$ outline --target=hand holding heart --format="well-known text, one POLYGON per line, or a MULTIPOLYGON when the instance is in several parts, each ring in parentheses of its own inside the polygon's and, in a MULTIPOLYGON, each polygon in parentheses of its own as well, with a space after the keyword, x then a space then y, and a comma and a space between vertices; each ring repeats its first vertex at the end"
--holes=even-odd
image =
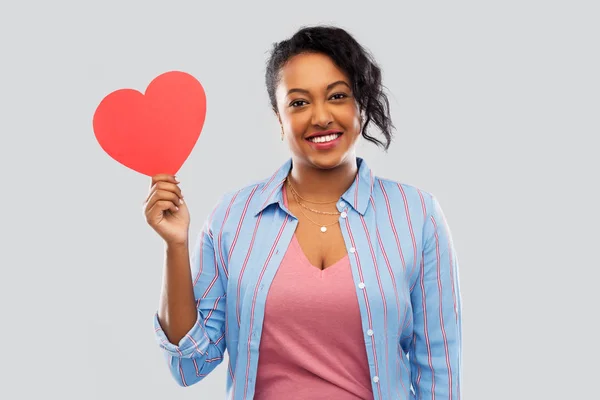
POLYGON ((188 240, 189 227, 190 223, 190 214, 177 180, 171 175, 160 174, 152 178, 150 190, 145 202, 144 213, 148 223, 163 239, 168 245, 186 245, 188 240))
POLYGON ((182 72, 173 71, 158 76, 148 85, 145 95, 133 89, 122 89, 112 92, 103 99, 95 111, 93 119, 93 127, 96 138, 103 150, 111 157, 123 165, 138 172, 152 177, 150 191, 144 204, 144 214, 149 225, 169 244, 187 244, 190 215, 177 181, 174 177, 191 152, 199 137, 204 123, 206 111, 206 97, 202 85, 190 75, 182 72))

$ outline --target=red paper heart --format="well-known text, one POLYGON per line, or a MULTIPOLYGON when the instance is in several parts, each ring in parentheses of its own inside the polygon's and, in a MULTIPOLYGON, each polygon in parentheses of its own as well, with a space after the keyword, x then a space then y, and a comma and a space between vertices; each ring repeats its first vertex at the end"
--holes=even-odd
POLYGON ((144 94, 132 89, 120 89, 109 94, 101 101, 94 114, 93 121, 93 130, 100 145, 107 154, 120 163, 138 172, 150 176, 162 173, 174 175, 181 167, 190 154, 198 139, 205 121, 206 109, 206 98, 204 90, 199 81, 187 73, 176 71, 171 71, 158 76, 149 84, 144 94))

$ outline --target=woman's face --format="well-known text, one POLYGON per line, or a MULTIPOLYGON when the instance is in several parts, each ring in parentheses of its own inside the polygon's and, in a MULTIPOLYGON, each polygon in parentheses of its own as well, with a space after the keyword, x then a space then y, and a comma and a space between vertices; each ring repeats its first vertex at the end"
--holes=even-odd
POLYGON ((290 59, 280 71, 280 81, 276 91, 278 117, 291 150, 297 160, 305 162, 314 167, 322 169, 335 168, 350 157, 354 161, 355 145, 360 133, 360 112, 350 87, 351 83, 346 74, 336 66, 327 55, 310 53, 297 55, 290 59))

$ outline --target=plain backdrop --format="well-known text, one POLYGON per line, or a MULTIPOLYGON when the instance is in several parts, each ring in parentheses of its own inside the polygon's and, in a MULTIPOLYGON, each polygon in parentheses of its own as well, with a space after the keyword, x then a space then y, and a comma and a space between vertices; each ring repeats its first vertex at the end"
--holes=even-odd
POLYGON ((597 397, 599 244, 598 139, 600 132, 600 7, 595 1, 487 1, 421 2, 373 1, 227 2, 175 1, 60 1, 2 2, 0 9, 0 92, 1 232, 0 397, 4 399, 224 399, 227 359, 200 384, 183 389, 173 381, 153 334, 152 317, 158 306, 163 266, 163 244, 145 221, 141 208, 149 188, 149 178, 123 167, 101 150, 92 131, 92 114, 103 97, 119 87, 143 90, 154 77, 169 70, 184 70, 199 79, 207 92, 208 110, 202 136, 179 174, 192 216, 191 234, 196 236, 210 208, 222 193, 270 175, 291 154, 279 138, 278 124, 269 107, 264 81, 264 66, 272 43, 287 38, 302 26, 323 23, 344 27, 372 52, 382 68, 397 134, 388 154, 363 140, 357 150, 377 175, 411 184, 436 195, 445 211, 459 258, 463 308, 463 399, 588 399, 597 397))

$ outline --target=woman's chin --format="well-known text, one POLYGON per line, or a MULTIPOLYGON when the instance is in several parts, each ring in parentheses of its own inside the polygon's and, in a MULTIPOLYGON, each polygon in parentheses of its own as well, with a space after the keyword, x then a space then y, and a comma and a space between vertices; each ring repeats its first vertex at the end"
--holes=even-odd
POLYGON ((328 170, 329 169, 333 169, 343 164, 347 157, 347 152, 343 152, 338 150, 339 151, 327 152, 329 153, 309 154, 308 156, 308 160, 315 168, 328 170))

